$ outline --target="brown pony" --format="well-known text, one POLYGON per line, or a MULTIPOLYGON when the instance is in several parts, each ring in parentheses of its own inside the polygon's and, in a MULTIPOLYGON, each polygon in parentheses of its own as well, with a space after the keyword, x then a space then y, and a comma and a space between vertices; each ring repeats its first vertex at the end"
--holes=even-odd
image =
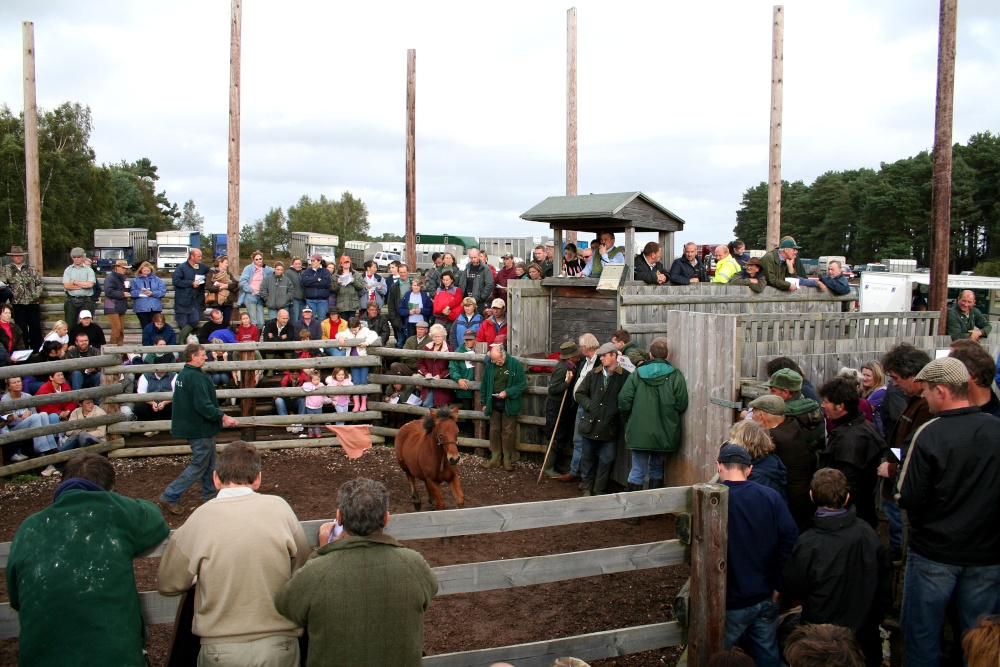
POLYGON ((464 507, 464 498, 456 466, 460 460, 457 444, 459 428, 456 420, 460 408, 456 405, 451 408, 444 407, 433 410, 423 419, 409 422, 399 429, 395 438, 394 447, 398 463, 407 476, 410 486, 415 511, 421 511, 421 501, 415 485, 418 478, 424 480, 430 498, 434 500, 436 509, 441 510, 445 508, 439 484, 450 483, 458 508, 464 507))

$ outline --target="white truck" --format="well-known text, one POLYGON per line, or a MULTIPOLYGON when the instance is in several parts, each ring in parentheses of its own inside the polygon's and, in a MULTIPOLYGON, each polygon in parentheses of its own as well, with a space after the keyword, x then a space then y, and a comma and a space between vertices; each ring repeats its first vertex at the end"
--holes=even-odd
POLYGON ((308 266, 309 258, 313 253, 319 253, 323 258, 323 262, 337 262, 337 248, 339 244, 339 237, 334 235, 306 232, 291 232, 289 249, 292 257, 301 257, 304 266, 308 266))
POLYGON ((199 232, 179 231, 165 231, 156 233, 156 270, 173 270, 188 259, 188 256, 194 241, 200 242, 200 236, 199 232))
POLYGON ((94 229, 94 244, 93 269, 95 273, 102 274, 108 272, 117 260, 125 259, 133 269, 149 258, 149 250, 148 231, 144 228, 114 228, 110 229, 94 229))
POLYGON ((401 261, 400 254, 387 250, 383 243, 364 241, 347 241, 344 245, 344 254, 352 258, 352 265, 355 270, 360 270, 368 260, 376 262, 377 271, 386 272, 390 263, 395 260, 401 261))
POLYGON ((916 272, 917 266, 917 261, 914 259, 895 259, 890 258, 886 259, 882 259, 881 263, 887 267, 889 272, 896 273, 911 273, 916 272))

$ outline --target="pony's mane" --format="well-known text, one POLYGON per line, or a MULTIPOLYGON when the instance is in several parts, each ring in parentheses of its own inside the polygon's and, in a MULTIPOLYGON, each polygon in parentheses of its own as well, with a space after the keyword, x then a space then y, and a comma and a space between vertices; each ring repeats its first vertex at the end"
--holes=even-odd
POLYGON ((430 434, 434 430, 436 420, 452 419, 452 412, 448 406, 435 409, 431 409, 427 415, 422 420, 422 426, 426 434, 430 434))

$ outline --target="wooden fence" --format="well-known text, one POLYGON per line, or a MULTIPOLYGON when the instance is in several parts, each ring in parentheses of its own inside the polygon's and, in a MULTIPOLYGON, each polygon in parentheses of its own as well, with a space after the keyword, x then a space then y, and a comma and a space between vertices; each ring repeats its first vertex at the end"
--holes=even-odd
MULTIPOLYGON (((679 530, 678 539, 541 556, 454 565, 433 568, 439 582, 438 596, 497 590, 691 563, 690 596, 682 622, 671 621, 515 645, 424 657, 423 664, 432 667, 484 667, 498 661, 511 661, 522 667, 548 667, 556 658, 571 655, 587 662, 687 643, 689 665, 706 665, 711 654, 722 649, 724 640, 728 506, 728 487, 716 484, 700 484, 691 486, 592 497, 395 515, 385 531, 400 541, 514 531, 670 513, 690 513, 677 523, 691 528, 679 530)), ((174 623, 179 599, 151 591, 139 593, 145 624, 174 623)), ((7 603, 0 605, 0 639, 19 636, 17 614, 7 603)), ((301 522, 312 546, 316 546, 321 519, 301 522)), ((0 566, 5 567, 11 544, 0 544, 0 566)), ((162 553, 163 543, 142 555, 154 558, 162 553)))

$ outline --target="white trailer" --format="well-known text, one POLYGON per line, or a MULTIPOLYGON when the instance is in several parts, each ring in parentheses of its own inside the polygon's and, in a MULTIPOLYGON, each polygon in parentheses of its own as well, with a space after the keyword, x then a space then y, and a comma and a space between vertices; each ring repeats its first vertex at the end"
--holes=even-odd
POLYGON ((846 257, 842 256, 820 256, 818 260, 818 271, 819 275, 826 275, 828 271, 828 266, 830 261, 838 261, 840 264, 842 270, 846 262, 846 257))
POLYGON ((881 263, 888 267, 889 272, 896 273, 914 273, 917 268, 917 261, 914 259, 895 259, 889 258, 887 259, 882 259, 881 263))
POLYGON ((323 258, 324 263, 329 262, 337 263, 337 248, 339 244, 339 237, 335 235, 323 234, 308 232, 290 232, 290 253, 293 257, 298 256, 303 260, 303 264, 307 265, 311 255, 318 252, 323 258))

